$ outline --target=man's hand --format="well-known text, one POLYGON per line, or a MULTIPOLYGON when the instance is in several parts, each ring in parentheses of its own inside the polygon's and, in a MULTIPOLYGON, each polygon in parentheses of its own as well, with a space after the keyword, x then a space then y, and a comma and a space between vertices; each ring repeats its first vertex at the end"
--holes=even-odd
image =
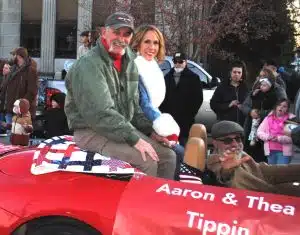
POLYGON ((239 166, 243 163, 249 160, 250 160, 251 157, 249 156, 248 155, 241 158, 236 157, 236 154, 234 152, 230 151, 226 151, 223 155, 219 157, 219 158, 221 162, 222 169, 226 170, 230 170, 239 166))
POLYGON ((171 145, 173 144, 165 137, 158 135, 157 133, 153 131, 154 132, 152 132, 150 137, 154 140, 165 145, 169 147, 171 147, 175 144, 171 145))
POLYGON ((147 154, 155 161, 159 161, 158 155, 157 154, 153 147, 149 143, 144 140, 140 138, 134 147, 136 149, 141 153, 142 157, 142 158, 145 162, 147 159, 146 154, 147 154))
POLYGON ((234 106, 238 106, 239 105, 239 101, 238 100, 235 100, 231 101, 231 103, 229 105, 230 108, 234 106))

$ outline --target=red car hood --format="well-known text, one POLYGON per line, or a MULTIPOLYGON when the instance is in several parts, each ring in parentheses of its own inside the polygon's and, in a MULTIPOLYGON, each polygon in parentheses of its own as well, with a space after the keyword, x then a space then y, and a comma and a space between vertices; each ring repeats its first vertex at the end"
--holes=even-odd
POLYGON ((32 175, 30 171, 34 152, 33 148, 5 155, 0 160, 0 207, 26 220, 37 217, 53 215, 59 215, 72 217, 85 222, 98 229, 104 234, 111 234, 113 224, 119 200, 127 184, 125 181, 114 180, 98 176, 80 173, 62 172, 57 172, 40 175, 32 175))

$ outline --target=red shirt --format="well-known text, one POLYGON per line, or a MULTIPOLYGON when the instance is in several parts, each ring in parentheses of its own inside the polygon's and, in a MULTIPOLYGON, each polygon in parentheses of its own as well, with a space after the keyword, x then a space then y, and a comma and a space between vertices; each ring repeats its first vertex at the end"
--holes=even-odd
POLYGON ((113 61, 114 66, 118 72, 121 72, 122 56, 123 55, 117 55, 109 52, 109 46, 104 38, 102 36, 101 41, 102 43, 105 48, 108 52, 110 56, 114 61, 114 63, 113 61))

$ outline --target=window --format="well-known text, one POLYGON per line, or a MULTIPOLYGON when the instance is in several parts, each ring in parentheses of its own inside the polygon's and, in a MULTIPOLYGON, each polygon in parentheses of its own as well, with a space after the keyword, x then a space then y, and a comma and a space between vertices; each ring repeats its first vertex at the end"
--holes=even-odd
POLYGON ((199 76, 201 81, 202 82, 206 84, 208 84, 209 79, 208 78, 201 70, 192 64, 191 63, 187 63, 187 67, 199 76))
POLYGON ((42 11, 42 2, 44 1, 38 0, 23 0, 22 3, 22 9, 21 32, 21 40, 20 45, 26 48, 27 48, 28 52, 31 57, 40 57, 41 34, 42 11), (33 11, 33 7, 34 5, 34 9, 33 11))
POLYGON ((77 14, 78 8, 77 1, 71 0, 60 0, 56 2, 56 9, 57 7, 56 15, 56 37, 55 35, 56 40, 55 57, 60 58, 76 58, 77 42, 77 14))

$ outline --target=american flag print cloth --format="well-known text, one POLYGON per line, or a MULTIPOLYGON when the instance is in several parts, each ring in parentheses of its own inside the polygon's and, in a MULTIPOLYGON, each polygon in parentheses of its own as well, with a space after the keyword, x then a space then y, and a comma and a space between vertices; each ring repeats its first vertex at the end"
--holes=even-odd
POLYGON ((62 171, 79 172, 96 174, 111 175, 127 175, 143 174, 128 163, 114 158, 112 157, 104 156, 98 153, 92 152, 87 151, 79 148, 75 143, 72 136, 58 136, 46 140, 39 144, 34 154, 33 162, 31 168, 31 174, 37 175, 44 174, 57 171, 62 171))
POLYGON ((203 172, 202 172, 199 170, 184 163, 181 163, 180 167, 179 180, 181 182, 197 184, 203 184, 202 179, 203 172))

